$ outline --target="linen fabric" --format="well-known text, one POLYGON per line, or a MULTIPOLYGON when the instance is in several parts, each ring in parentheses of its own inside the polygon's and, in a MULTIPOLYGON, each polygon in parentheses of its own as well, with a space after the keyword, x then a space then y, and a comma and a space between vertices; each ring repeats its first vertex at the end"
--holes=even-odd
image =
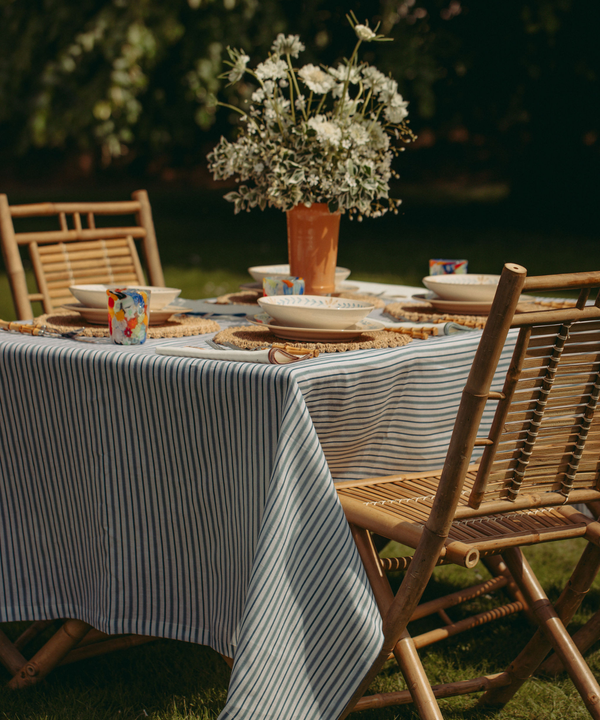
MULTIPOLYGON (((441 466, 461 393, 479 338, 479 333, 415 342, 403 348, 324 355, 310 361, 280 366, 155 355, 156 340, 141 346, 84 345, 65 340, 6 334, 0 338, 0 443, 0 622, 74 616, 108 633, 139 633, 206 644, 235 659, 223 718, 337 718, 380 649, 381 621, 332 481, 441 466)), ((202 338, 169 340, 173 344, 206 346, 202 338)), ((507 366, 509 351, 503 357, 495 390, 507 366)))

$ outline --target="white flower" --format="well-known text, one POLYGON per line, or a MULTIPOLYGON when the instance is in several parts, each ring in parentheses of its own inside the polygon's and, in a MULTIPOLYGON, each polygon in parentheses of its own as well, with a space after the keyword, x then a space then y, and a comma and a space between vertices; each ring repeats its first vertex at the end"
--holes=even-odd
POLYGON ((339 63, 337 68, 329 68, 328 72, 340 82, 344 82, 347 80, 354 85, 360 81, 360 72, 358 68, 339 63))
POLYGON ((232 68, 227 77, 230 83, 235 83, 239 81, 243 76, 246 70, 248 61, 249 62, 250 58, 246 54, 240 53, 236 58, 235 63, 232 68))
POLYGON ((378 98, 383 102, 387 104, 391 102, 396 95, 398 86, 396 81, 391 78, 385 78, 381 88, 378 91, 378 98))
POLYGON ((396 94, 384 111, 384 115, 389 122, 393 124, 398 124, 408 116, 407 106, 408 102, 403 100, 402 96, 400 94, 396 94))
POLYGON ((279 33, 272 46, 272 51, 278 55, 284 55, 288 54, 295 58, 297 58, 301 52, 305 50, 305 46, 300 40, 299 36, 293 35, 284 36, 283 33, 279 33))
POLYGON ((288 67, 286 62, 277 58, 272 57, 267 60, 256 67, 255 72, 256 76, 261 80, 269 80, 267 79, 278 80, 287 77, 288 67))
POLYGON ((367 89, 372 88, 373 92, 377 93, 385 87, 386 76, 374 67, 372 66, 361 67, 361 71, 363 84, 367 89))
POLYGON ((354 28, 356 34, 359 39, 363 41, 369 42, 376 38, 376 33, 371 30, 367 25, 357 24, 354 28))
POLYGON ((307 64, 298 71, 298 75, 301 79, 312 92, 319 94, 325 94, 333 89, 336 84, 332 77, 315 65, 307 64))
POLYGON ((350 127, 349 134, 355 145, 359 146, 366 144, 369 140, 369 134, 366 129, 362 126, 356 123, 352 123, 350 127))
POLYGON ((330 144, 335 147, 339 146, 342 135, 341 129, 333 122, 328 121, 323 115, 319 115, 309 119, 307 125, 316 131, 318 141, 324 144, 330 144))
POLYGON ((296 97, 295 102, 295 106, 297 110, 301 111, 305 109, 306 105, 306 99, 304 95, 301 94, 296 97))
POLYGON ((257 103, 262 103, 265 98, 265 93, 263 89, 258 89, 252 93, 251 98, 252 102, 257 103))
POLYGON ((370 128, 370 143, 372 148, 376 150, 382 150, 387 151, 389 144, 389 137, 385 131, 384 131, 379 122, 374 122, 370 128))

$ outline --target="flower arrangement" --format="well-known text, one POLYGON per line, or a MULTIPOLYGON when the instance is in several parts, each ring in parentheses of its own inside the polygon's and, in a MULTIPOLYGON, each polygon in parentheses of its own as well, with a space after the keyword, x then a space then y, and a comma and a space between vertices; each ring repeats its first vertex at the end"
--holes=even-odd
POLYGON ((359 24, 353 14, 347 17, 358 39, 350 60, 345 59, 335 67, 319 67, 308 63, 297 69, 293 64, 305 47, 298 36, 278 34, 268 59, 252 69, 248 68, 249 57, 241 50, 228 48, 230 71, 224 75, 233 85, 248 72, 258 84, 245 111, 229 106, 242 114, 242 127, 235 143, 222 138, 207 158, 215 179, 226 179, 234 175, 241 186, 224 197, 235 204, 235 212, 270 206, 287 211, 300 204, 327 203, 331 212, 348 212, 351 217, 377 217, 390 210, 397 212, 399 201, 389 197, 389 180, 397 175, 391 168, 394 155, 401 149, 394 143, 411 141, 414 137, 407 125, 407 103, 398 92, 397 82, 374 67, 357 59, 361 43, 389 40, 364 24, 359 24))

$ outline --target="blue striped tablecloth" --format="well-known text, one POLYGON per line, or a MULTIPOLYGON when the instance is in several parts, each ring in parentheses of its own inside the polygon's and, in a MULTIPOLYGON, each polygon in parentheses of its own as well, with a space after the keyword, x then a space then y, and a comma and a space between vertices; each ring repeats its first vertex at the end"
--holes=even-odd
MULTIPOLYGON (((83 619, 103 632, 146 634, 206 644, 235 659, 227 702, 220 718, 336 718, 379 650, 382 624, 331 480, 441 466, 460 396, 480 335, 476 332, 410 344, 404 348, 325 355, 293 366, 269 366, 158 356, 153 349, 162 339, 132 349, 6 334, 0 336, 0 621, 69 617, 83 619)), ((203 345, 207 337, 175 339, 172 344, 203 345)), ((499 372, 507 370, 507 352, 499 372)))

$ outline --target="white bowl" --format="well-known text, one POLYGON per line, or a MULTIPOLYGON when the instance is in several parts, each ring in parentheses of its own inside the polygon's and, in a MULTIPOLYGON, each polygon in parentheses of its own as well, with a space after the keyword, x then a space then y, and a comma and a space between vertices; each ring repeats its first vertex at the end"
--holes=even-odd
POLYGON ((448 274, 446 275, 436 275, 424 277, 422 281, 427 288, 443 299, 460 301, 481 302, 491 302, 494 297, 500 277, 499 275, 465 274, 448 274))
MULTIPOLYGON (((247 269, 248 271, 255 281, 262 283, 263 277, 280 276, 290 276, 290 268, 289 264, 282 264, 276 265, 255 266, 247 269)), ((335 284, 337 285, 345 280, 351 273, 350 269, 340 267, 336 267, 335 276, 335 284)))
POLYGON ((308 295, 291 296, 272 296, 259 298, 258 302, 262 309, 282 324, 290 327, 309 328, 345 329, 360 321, 375 308, 369 302, 339 298, 308 295))
POLYGON ((99 284, 77 285, 69 287, 70 291, 81 304, 87 307, 101 308, 106 309, 107 305, 107 300, 106 289, 112 290, 122 288, 133 288, 142 290, 150 294, 150 311, 159 310, 173 302, 181 293, 181 289, 150 286, 146 286, 135 284, 112 283, 110 284, 99 284))

